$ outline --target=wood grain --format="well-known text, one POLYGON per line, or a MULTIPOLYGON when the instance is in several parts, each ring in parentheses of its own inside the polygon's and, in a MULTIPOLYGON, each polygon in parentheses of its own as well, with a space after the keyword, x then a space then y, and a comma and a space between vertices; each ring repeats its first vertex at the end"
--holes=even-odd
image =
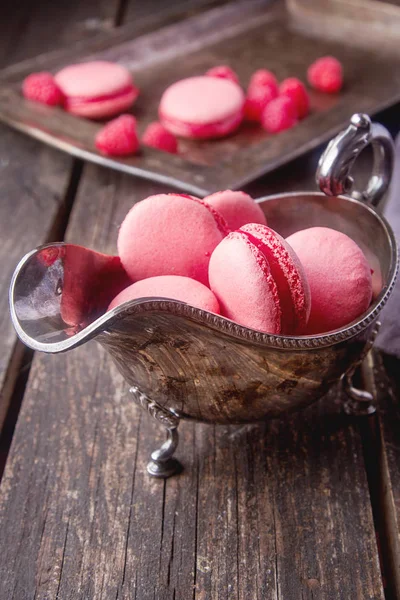
POLYGON ((2 126, 0 141, 0 168, 1 172, 0 187, 1 192, 0 215, 0 239, 2 240, 0 252, 0 332, 1 344, 0 367, 0 389, 2 393, 0 404, 0 431, 2 425, 21 358, 21 348, 16 341, 16 336, 10 320, 8 305, 8 288, 13 271, 21 257, 35 246, 45 242, 51 236, 54 223, 62 215, 72 159, 62 154, 51 150, 2 126))
MULTIPOLYGON (((60 235, 71 201, 73 160, 69 157, 8 129, 2 126, 0 141, 1 198, 0 209, 0 237, 2 241, 0 255, 0 336, 2 340, 0 362, 0 427, 1 431, 20 366, 24 350, 17 340, 9 317, 8 304, 8 288, 12 273, 20 258, 32 248, 60 235)), ((49 1, 37 2, 26 0, 17 4, 7 3, 0 26, 0 66, 5 66, 16 60, 29 57, 54 47, 55 36, 60 46, 70 43, 78 38, 91 37, 95 28, 91 18, 97 15, 97 24, 108 22, 116 10, 115 2, 73 2, 60 6, 49 1)))
MULTIPOLYGON (((185 468, 183 475, 163 482, 150 479, 144 471, 149 453, 164 438, 161 430, 132 403, 123 381, 101 349, 94 342, 62 356, 36 355, 2 486, 0 539, 3 555, 0 578, 0 598, 24 600, 36 594, 36 598, 153 599, 170 600, 247 598, 330 599, 341 597, 384 600, 360 439, 351 423, 331 399, 284 422, 235 428, 182 424, 178 456, 185 468)), ((130 206, 145 195, 158 192, 161 188, 88 165, 80 185, 67 234, 68 240, 113 253, 119 224, 130 206)))
POLYGON ((145 4, 139 0, 130 0, 123 11, 122 20, 123 24, 140 21, 144 24, 145 21, 152 22, 152 29, 155 29, 154 19, 157 19, 165 25, 169 22, 177 22, 184 19, 214 7, 227 4, 230 0, 177 0, 167 5, 164 0, 148 0, 145 4))
MULTIPOLYGON (((0 495, 0 598, 9 600, 92 599, 232 599, 336 600, 341 597, 383 600, 383 595, 360 437, 353 423, 341 415, 332 398, 284 423, 236 428, 221 428, 183 423, 178 456, 186 468, 182 475, 164 482, 152 480, 144 473, 149 452, 164 438, 159 428, 133 405, 122 380, 100 347, 93 343, 63 356, 36 356, 0 495)), ((67 238, 103 251, 114 252, 117 228, 131 203, 163 188, 88 166, 84 171, 67 238)), ((257 196, 285 189, 308 189, 312 184, 313 167, 302 159, 250 186, 257 196)))
POLYGON ((18 2, 5 2, 2 8, 2 22, 0 44, 0 69, 20 61, 54 49, 56 39, 58 48, 67 46, 79 40, 89 39, 100 32, 108 31, 113 26, 118 5, 118 0, 113 0, 109 2, 94 0, 86 0, 80 3, 76 0, 66 3, 53 2, 49 0, 42 0, 38 3, 34 0, 22 0, 18 2))
POLYGON ((398 373, 399 361, 396 357, 388 355, 381 351, 375 351, 369 359, 367 386, 375 396, 379 410, 375 423, 377 435, 376 449, 377 453, 377 510, 379 514, 379 524, 382 548, 385 560, 385 572, 389 598, 400 599, 400 473, 399 469, 400 459, 400 410, 399 406, 400 390, 398 373))

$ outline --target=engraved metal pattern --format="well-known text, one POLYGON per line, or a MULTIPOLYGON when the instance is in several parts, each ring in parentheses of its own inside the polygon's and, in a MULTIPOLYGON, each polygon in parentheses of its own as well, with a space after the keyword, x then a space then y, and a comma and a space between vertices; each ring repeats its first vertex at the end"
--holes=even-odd
POLYGON ((145 394, 141 392, 137 386, 131 386, 129 390, 137 404, 166 428, 167 435, 167 439, 160 448, 152 452, 151 459, 147 465, 147 471, 151 476, 159 478, 167 478, 181 471, 182 468, 180 464, 173 456, 179 442, 179 436, 178 432, 179 418, 172 414, 152 400, 145 394))
POLYGON ((148 412, 151 416, 167 428, 176 428, 179 424, 179 418, 171 413, 169 410, 165 409, 152 400, 145 394, 140 391, 137 386, 131 386, 129 390, 133 397, 135 402, 142 408, 148 412))

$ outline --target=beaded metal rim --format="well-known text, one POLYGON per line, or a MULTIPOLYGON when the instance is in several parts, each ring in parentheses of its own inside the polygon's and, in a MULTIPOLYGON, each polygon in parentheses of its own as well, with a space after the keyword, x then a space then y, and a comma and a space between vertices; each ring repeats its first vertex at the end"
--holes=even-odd
POLYGON ((321 348, 342 342, 353 337, 368 327, 376 319, 392 293, 398 272, 398 262, 390 283, 380 299, 369 310, 362 319, 357 321, 342 329, 324 335, 292 337, 267 334, 240 325, 230 320, 220 316, 177 301, 162 299, 154 299, 136 300, 118 307, 102 316, 76 335, 60 342, 50 343, 43 343, 28 337, 19 324, 15 323, 18 334, 24 343, 36 350, 53 353, 62 352, 82 344, 92 338, 111 329, 114 324, 122 320, 129 315, 138 315, 150 312, 160 312, 185 317, 193 321, 240 340, 284 350, 321 348))
MULTIPOLYGON (((27 335, 18 320, 13 303, 14 286, 19 273, 25 263, 38 249, 30 252, 21 260, 14 273, 10 287, 10 308, 12 320, 17 333, 21 340, 28 346, 35 350, 51 353, 64 352, 82 344, 112 328, 113 324, 129 315, 137 315, 150 312, 162 312, 184 317, 239 340, 284 350, 321 348, 342 342, 355 336, 365 329, 376 319, 388 300, 394 288, 399 268, 399 261, 396 240, 393 232, 386 219, 377 213, 375 209, 366 204, 362 203, 366 210, 372 212, 386 232, 392 248, 391 265, 386 289, 382 290, 381 295, 361 318, 338 330, 314 336, 284 336, 268 334, 242 326, 228 319, 178 301, 159 298, 151 298, 136 300, 117 307, 101 316, 80 332, 69 338, 61 341, 49 343, 41 342, 27 335)), ((271 201, 288 195, 281 194, 258 199, 259 203, 271 201)), ((297 192, 290 195, 299 195, 325 196, 318 192, 297 192)), ((360 204, 359 200, 343 197, 348 201, 360 204)))
POLYGON ((238 339, 279 349, 310 349, 333 345, 353 337, 368 327, 378 316, 393 291, 398 271, 397 267, 391 283, 380 300, 367 312, 363 318, 344 328, 324 335, 312 336, 284 336, 267 334, 240 325, 230 320, 215 314, 176 301, 166 300, 146 300, 139 303, 126 305, 118 312, 110 317, 109 327, 126 316, 150 312, 162 312, 182 316, 238 339))

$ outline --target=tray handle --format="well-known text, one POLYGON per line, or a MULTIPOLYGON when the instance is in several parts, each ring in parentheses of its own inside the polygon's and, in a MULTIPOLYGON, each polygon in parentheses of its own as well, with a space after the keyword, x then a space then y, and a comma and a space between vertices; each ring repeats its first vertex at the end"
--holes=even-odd
POLYGON ((329 196, 348 195, 355 199, 365 201, 378 208, 389 186, 393 172, 395 155, 393 139, 385 127, 377 123, 372 123, 368 115, 357 113, 352 116, 348 127, 334 138, 328 145, 325 151, 320 158, 316 175, 316 181, 322 192, 329 196), (354 163, 360 154, 371 143, 373 150, 373 164, 371 176, 365 190, 361 192, 352 189, 354 180, 350 173, 354 163))

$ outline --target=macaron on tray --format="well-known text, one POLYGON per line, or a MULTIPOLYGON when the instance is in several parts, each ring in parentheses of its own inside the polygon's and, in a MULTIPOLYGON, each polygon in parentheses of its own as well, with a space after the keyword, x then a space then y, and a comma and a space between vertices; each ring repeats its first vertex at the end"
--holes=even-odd
MULTIPOLYGON (((299 120, 306 118, 310 111, 310 101, 308 92, 303 82, 295 77, 285 78, 280 84, 274 74, 266 68, 256 70, 251 76, 246 94, 242 88, 237 73, 226 65, 218 65, 201 74, 176 81, 165 90, 161 97, 158 108, 159 120, 148 124, 140 140, 143 145, 174 154, 179 152, 179 137, 194 140, 209 140, 223 138, 236 132, 243 122, 256 124, 270 134, 275 134, 295 126, 299 120)), ((53 76, 50 72, 34 72, 24 79, 21 92, 27 100, 55 107, 59 106, 69 113, 81 117, 94 120, 108 119, 129 111, 139 95, 139 91, 129 70, 120 64, 104 61, 90 61, 64 67, 53 76)), ((140 147, 135 118, 129 113, 110 121, 98 131, 95 140, 96 147, 102 154, 112 156, 127 156, 138 153, 140 147)), ((332 56, 320 57, 307 70, 308 85, 322 93, 337 94, 343 85, 343 69, 341 63, 332 56)))

